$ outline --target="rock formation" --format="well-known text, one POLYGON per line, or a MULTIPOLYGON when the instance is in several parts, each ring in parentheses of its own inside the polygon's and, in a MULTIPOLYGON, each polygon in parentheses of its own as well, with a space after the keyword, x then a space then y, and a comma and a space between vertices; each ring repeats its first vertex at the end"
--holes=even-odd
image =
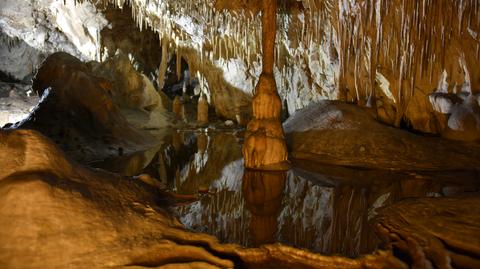
POLYGON ((201 94, 199 100, 198 99, 197 116, 197 122, 200 124, 207 124, 208 122, 208 118, 209 106, 207 101, 203 94, 201 94))
POLYGON ((479 230, 480 122, 480 5, 478 0, 261 0, 29 0, 1 0, 0 5, 0 124, 10 122, 0 130, 0 268, 101 268, 105 267, 212 268, 480 268, 479 230))
POLYGON ((126 152, 138 150, 152 145, 153 139, 148 134, 141 132, 133 127, 126 120, 112 97, 112 85, 108 80, 93 75, 87 66, 76 58, 65 53, 56 53, 47 58, 37 73, 34 80, 33 89, 42 97, 39 104, 28 118, 21 122, 16 123, 12 128, 33 129, 38 131, 54 140, 77 159, 86 162, 105 158, 109 156, 118 156, 120 149, 126 152))
POLYGON ((182 100, 184 99, 179 96, 175 96, 174 100, 173 101, 172 110, 175 115, 176 115, 177 119, 184 120, 186 119, 184 101, 182 100))
POLYGON ((274 57, 274 53, 276 30, 276 15, 277 5, 276 0, 262 0, 262 16, 263 68, 252 102, 253 110, 253 118, 248 125, 243 150, 243 154, 246 168, 265 169, 283 169, 287 166, 288 154, 284 138, 283 130, 280 121, 280 115, 282 107, 276 88, 275 80, 273 75, 274 57))
POLYGON ((401 256, 410 260, 413 268, 478 268, 480 264, 479 258, 480 248, 480 214, 476 205, 480 202, 480 197, 474 195, 473 197, 422 199, 415 199, 403 201, 390 207, 381 210, 379 217, 375 221, 375 227, 382 239, 401 256))
POLYGON ((480 149, 478 143, 454 142, 447 142, 442 139, 434 137, 426 137, 383 125, 378 122, 367 112, 357 106, 337 101, 324 101, 317 104, 313 104, 303 110, 298 111, 287 120, 284 125, 287 135, 287 142, 291 150, 291 154, 293 158, 310 160, 324 163, 354 167, 361 167, 375 169, 404 170, 431 170, 435 171, 448 170, 469 170, 478 171, 480 166, 479 159, 480 149))
MULTIPOLYGON (((290 114, 322 99, 340 99, 370 108, 378 119, 390 125, 405 126, 425 133, 444 134, 449 138, 458 139, 463 137, 444 129, 452 113, 439 113, 429 97, 433 93, 445 91, 450 94, 468 93, 478 100, 478 41, 480 23, 476 0, 452 1, 437 4, 427 0, 389 1, 385 0, 351 1, 340 6, 336 0, 304 0, 300 1, 282 1, 279 5, 274 74, 282 105, 290 114)), ((53 51, 52 47, 57 46, 75 55, 88 55, 91 61, 96 55, 114 54, 117 48, 139 47, 123 41, 125 33, 114 31, 119 38, 113 38, 109 31, 101 28, 107 24, 100 11, 107 9, 105 17, 109 20, 115 20, 115 16, 109 16, 114 6, 125 10, 120 16, 127 17, 130 12, 139 29, 143 31, 149 26, 161 37, 169 40, 170 52, 185 60, 191 69, 192 77, 207 78, 204 89, 207 98, 220 116, 234 120, 239 112, 251 116, 251 97, 262 71, 260 15, 256 15, 261 8, 261 1, 248 1, 208 0, 191 2, 187 0, 169 1, 115 1, 111 0, 97 1, 94 7, 88 0, 74 5, 74 0, 66 1, 67 5, 54 4, 50 10, 51 0, 26 3, 11 0, 2 2, 2 30, 11 38, 19 37, 35 50, 45 53, 53 51), (89 16, 96 19, 89 20, 87 33, 79 25, 89 16), (32 13, 37 20, 15 19, 32 13), (95 46, 102 43, 109 49, 107 54, 95 46), (23 29, 38 29, 28 35, 23 29), (55 35, 42 34, 50 29, 55 35), (26 13, 15 13, 8 10, 21 10, 26 13), (97 37, 96 30, 106 42, 97 37)), ((29 53, 6 60, 5 64, 23 61, 21 73, 29 72, 33 57, 28 57, 29 53)), ((159 48, 151 58, 158 62, 163 48, 159 48)), ((469 116, 464 124, 451 124, 450 129, 470 124, 469 116)), ((19 45, 10 42, 13 50, 26 51, 19 45)), ((133 51, 134 61, 144 57, 133 51)), ((146 37, 148 50, 152 47, 150 39, 146 37)), ((458 122, 459 117, 454 117, 453 122, 458 122)))
POLYGON ((134 126, 141 129, 155 129, 166 127, 170 124, 172 116, 167 109, 170 105, 171 101, 162 91, 157 91, 147 76, 137 71, 127 55, 119 50, 115 55, 107 60, 100 63, 94 62, 87 63, 93 74, 107 80, 111 85, 110 91, 113 101, 119 108, 125 118, 134 126))

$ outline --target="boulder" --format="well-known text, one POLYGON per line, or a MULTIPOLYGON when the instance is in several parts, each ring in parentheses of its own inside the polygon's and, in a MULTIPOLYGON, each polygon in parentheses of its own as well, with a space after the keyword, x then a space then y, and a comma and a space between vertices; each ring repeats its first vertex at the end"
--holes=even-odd
POLYGON ((454 142, 435 137, 428 137, 411 133, 407 131, 387 126, 378 122, 365 111, 357 106, 348 104, 338 101, 322 101, 294 114, 283 124, 287 135, 287 141, 293 158, 311 160, 324 163, 374 169, 403 170, 478 170, 480 166, 480 145, 476 143, 454 142))
POLYGON ((119 151, 126 152, 136 151, 144 148, 154 143, 153 138, 130 125, 120 111, 112 96, 113 86, 104 79, 94 75, 85 64, 76 58, 66 53, 61 52, 53 54, 46 59, 38 71, 34 79, 33 88, 41 97, 40 102, 28 118, 15 124, 12 128, 27 129, 34 129, 49 137, 62 146, 62 148, 75 158, 84 162, 88 162, 97 159, 118 155, 119 151))

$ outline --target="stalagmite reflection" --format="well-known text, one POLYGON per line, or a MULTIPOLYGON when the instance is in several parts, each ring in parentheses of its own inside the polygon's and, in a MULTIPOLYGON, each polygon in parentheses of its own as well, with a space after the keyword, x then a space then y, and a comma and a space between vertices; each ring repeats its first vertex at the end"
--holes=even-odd
POLYGON ((183 146, 184 140, 184 133, 182 132, 174 132, 174 134, 172 136, 172 145, 176 152, 180 151, 181 147, 183 146))
POLYGON ((276 242, 276 236, 278 224, 277 219, 282 208, 283 195, 286 179, 286 172, 267 172, 261 171, 245 170, 243 177, 242 190, 247 209, 250 211, 251 215, 249 230, 252 243, 255 246, 276 242))
POLYGON ((197 145, 198 153, 203 154, 207 151, 208 145, 208 138, 206 134, 204 133, 201 133, 197 134, 197 145))

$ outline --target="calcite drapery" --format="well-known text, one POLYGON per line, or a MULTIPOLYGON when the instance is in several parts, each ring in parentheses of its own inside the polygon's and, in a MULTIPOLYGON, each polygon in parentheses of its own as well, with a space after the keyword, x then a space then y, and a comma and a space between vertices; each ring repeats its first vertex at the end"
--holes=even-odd
POLYGON ((263 69, 258 83, 256 87, 252 103, 253 109, 253 118, 247 126, 246 139, 242 150, 246 168, 274 170, 281 170, 288 167, 288 154, 284 138, 283 130, 279 119, 282 106, 281 101, 277 92, 275 81, 273 74, 274 56, 274 51, 276 31, 276 13, 277 5, 276 0, 262 0, 262 27, 263 49, 263 69))

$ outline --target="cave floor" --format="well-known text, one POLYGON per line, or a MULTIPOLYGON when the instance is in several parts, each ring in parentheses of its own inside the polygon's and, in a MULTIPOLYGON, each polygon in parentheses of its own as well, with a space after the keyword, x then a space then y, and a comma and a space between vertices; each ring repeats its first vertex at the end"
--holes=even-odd
POLYGON ((460 171, 390 171, 327 165, 317 162, 292 159, 292 169, 270 181, 264 173, 259 172, 261 180, 254 184, 245 171, 241 151, 243 131, 235 128, 201 129, 173 130, 171 135, 165 138, 161 145, 145 151, 97 162, 93 166, 130 176, 144 174, 164 181, 157 183, 180 197, 192 197, 193 201, 176 205, 172 211, 189 230, 213 235, 223 243, 234 243, 249 247, 255 247, 267 243, 279 243, 327 255, 336 255, 355 257, 372 252, 379 248, 381 242, 374 232, 373 222, 379 208, 392 205, 402 200, 429 197, 452 197, 477 195, 480 190, 478 172, 460 171))

